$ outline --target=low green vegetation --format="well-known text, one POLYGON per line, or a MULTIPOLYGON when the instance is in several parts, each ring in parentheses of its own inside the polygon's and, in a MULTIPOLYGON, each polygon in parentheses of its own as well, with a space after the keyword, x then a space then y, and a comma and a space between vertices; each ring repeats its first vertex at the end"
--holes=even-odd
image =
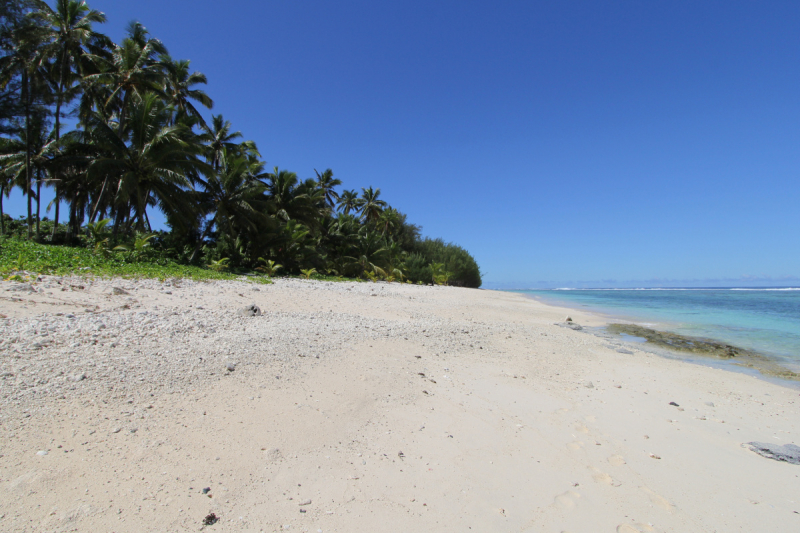
POLYGON ((231 277, 242 271, 320 279, 350 278, 374 281, 425 283, 480 287, 481 273, 473 257, 460 246, 421 237, 421 228, 382 198, 380 188, 345 190, 330 168, 306 178, 282 168, 267 169, 259 150, 218 113, 207 122, 199 108, 211 109, 214 101, 199 87, 207 83, 205 75, 190 70, 190 61, 171 58, 165 45, 135 21, 118 44, 95 29, 107 19, 80 0, 54 0, 53 7, 42 1, 20 0, 0 4, 0 236, 14 237, 3 242, 3 269, 13 261, 15 250, 39 269, 65 273, 83 269, 118 275, 169 275, 166 271, 184 272, 187 277, 231 277), (27 200, 27 216, 15 221, 3 213, 2 201, 14 187, 21 190, 27 200), (148 213, 163 212, 169 232, 154 232, 148 213), (59 201, 47 206, 41 199, 49 187, 59 201), (52 209, 52 221, 43 215, 52 209))
MULTIPOLYGON (((0 239, 0 274, 5 278, 16 276, 21 272, 40 274, 65 275, 74 274, 100 276, 113 276, 133 278, 156 278, 160 279, 183 278, 198 280, 229 279, 237 279, 241 277, 241 273, 217 271, 211 269, 177 263, 169 259, 155 254, 134 259, 129 254, 122 252, 114 252, 107 254, 100 254, 91 249, 53 245, 45 245, 18 239, 0 239)), ((247 279, 260 283, 269 283, 267 276, 252 276, 247 279)))

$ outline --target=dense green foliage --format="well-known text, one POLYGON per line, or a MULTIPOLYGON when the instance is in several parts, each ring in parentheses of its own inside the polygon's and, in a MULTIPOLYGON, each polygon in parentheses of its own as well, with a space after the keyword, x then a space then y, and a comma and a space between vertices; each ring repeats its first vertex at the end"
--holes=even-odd
POLYGON ((406 263, 409 270, 409 277, 420 279, 427 283, 432 281, 432 270, 428 265, 442 264, 445 272, 450 272, 449 283, 469 287, 479 287, 481 283, 481 276, 478 264, 470 254, 460 246, 450 243, 446 243, 441 239, 426 239, 414 243, 413 252, 409 257, 406 263))
MULTIPOLYGON (((267 275, 294 274, 447 284, 479 287, 482 281, 477 263, 463 248, 438 240, 420 239, 420 229, 384 200, 380 189, 338 190, 342 183, 329 169, 304 179, 287 169, 266 169, 255 142, 247 141, 219 114, 206 122, 198 107, 213 108, 213 100, 198 87, 208 82, 202 73, 191 71, 189 61, 172 59, 163 43, 151 36, 141 23, 131 23, 121 44, 95 31, 106 17, 79 0, 56 0, 54 8, 40 0, 21 0, 0 6, 0 234, 54 246, 67 244, 87 266, 125 274, 157 263, 161 269, 193 264, 203 272, 223 272, 229 269, 261 270, 267 275), (14 187, 22 190, 27 199, 27 216, 17 222, 2 214, 2 201, 14 187), (42 188, 52 188, 59 202, 53 202, 53 221, 42 216, 42 188), (170 232, 153 233, 148 215, 155 208, 165 215, 170 232), (73 129, 63 132, 65 116, 73 129)), ((59 272, 55 259, 64 259, 73 271, 77 264, 63 248, 53 248, 50 268, 59 272)), ((3 247, 23 246, 6 240, 3 247)))

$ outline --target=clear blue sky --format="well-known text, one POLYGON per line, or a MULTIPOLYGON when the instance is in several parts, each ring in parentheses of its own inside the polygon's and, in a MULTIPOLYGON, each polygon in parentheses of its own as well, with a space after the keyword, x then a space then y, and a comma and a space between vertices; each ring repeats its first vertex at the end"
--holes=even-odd
MULTIPOLYGON (((91 0, 89 5, 108 14, 109 23, 99 29, 119 41, 126 23, 136 18, 167 45, 173 57, 192 59, 192 67, 207 74, 215 108, 258 145, 270 168, 276 164, 309 178, 315 169, 332 168, 347 188, 380 187, 384 198, 422 226, 424 234, 461 244, 477 258, 488 285, 535 286, 541 281, 615 285, 625 280, 732 280, 800 278, 800 30, 800 2, 678 1, 494 1, 331 1, 91 0)), ((24 208, 17 195, 9 211, 20 215, 24 208)))

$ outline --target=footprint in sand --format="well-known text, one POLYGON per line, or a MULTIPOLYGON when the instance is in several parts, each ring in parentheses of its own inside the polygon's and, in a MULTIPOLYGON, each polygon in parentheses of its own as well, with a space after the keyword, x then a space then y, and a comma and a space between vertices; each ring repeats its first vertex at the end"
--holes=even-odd
POLYGON ((589 469, 592 473, 592 476, 595 482, 606 484, 615 487, 621 486, 621 483, 619 481, 615 480, 608 474, 594 467, 589 467, 589 469))
POLYGON ((665 510, 670 511, 675 507, 665 498, 656 493, 650 489, 646 487, 642 487, 642 490, 646 493, 653 504, 665 510))
POLYGON ((622 456, 618 455, 613 455, 608 458, 609 465, 610 464, 613 466, 618 467, 626 464, 626 462, 622 456))
POLYGON ((580 423, 577 423, 574 427, 575 430, 582 433, 589 433, 589 429, 584 425, 580 423))
POLYGON ((574 509, 577 506, 581 496, 579 493, 573 490, 569 490, 564 493, 557 495, 554 499, 555 505, 563 509, 568 510, 574 509))

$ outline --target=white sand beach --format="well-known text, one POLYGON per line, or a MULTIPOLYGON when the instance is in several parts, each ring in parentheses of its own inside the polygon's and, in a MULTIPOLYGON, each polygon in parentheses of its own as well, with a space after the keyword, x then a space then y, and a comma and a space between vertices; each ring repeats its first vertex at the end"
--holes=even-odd
POLYGON ((334 283, 278 279, 272 286, 243 282, 168 282, 44 277, 29 289, 13 282, 0 284, 0 532, 291 531, 301 532, 518 531, 543 532, 783 532, 800 530, 800 466, 765 458, 742 446, 745 442, 800 443, 800 391, 751 376, 665 358, 558 325, 568 313, 580 325, 599 325, 602 318, 548 306, 514 293, 379 283, 334 283), (241 316, 236 312, 251 303, 261 308, 262 316, 241 316), (218 520, 210 526, 202 522, 211 512, 218 520))

